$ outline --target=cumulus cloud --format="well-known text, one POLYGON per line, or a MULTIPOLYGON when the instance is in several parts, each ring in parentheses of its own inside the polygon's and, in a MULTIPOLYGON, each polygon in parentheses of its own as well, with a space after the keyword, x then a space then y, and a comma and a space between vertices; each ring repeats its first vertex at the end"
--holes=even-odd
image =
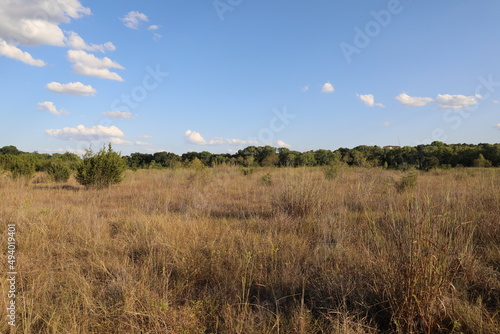
POLYGON ((375 103, 374 95, 372 94, 368 94, 364 95, 356 94, 362 102, 366 105, 370 107, 372 107, 376 106, 384 108, 386 106, 380 103, 375 103))
POLYGON ((145 146, 151 144, 139 141, 132 142, 125 139, 125 135, 122 130, 115 126, 108 126, 97 125, 89 127, 85 127, 84 125, 79 125, 75 128, 67 127, 60 129, 49 129, 44 131, 49 136, 63 140, 72 141, 88 141, 94 143, 110 143, 115 145, 136 146, 145 146))
POLYGON ((125 26, 131 29, 138 29, 139 26, 141 22, 147 22, 149 21, 148 16, 144 14, 137 11, 132 11, 128 13, 123 17, 121 19, 125 26))
POLYGON ((124 69, 124 67, 108 58, 109 57, 99 58, 82 50, 68 50, 67 55, 67 59, 71 62, 75 63, 73 66, 75 73, 81 74, 89 76, 93 76, 105 79, 120 81, 123 81, 123 78, 116 73, 109 70, 111 68, 124 69))
POLYGON ((329 82, 325 83, 324 83, 322 87, 321 92, 326 93, 330 93, 334 92, 335 89, 333 85, 329 82))
POLYGON ((97 91, 90 85, 85 85, 80 82, 71 82, 66 84, 62 84, 57 82, 51 82, 46 85, 47 89, 54 92, 62 94, 66 94, 84 96, 94 96, 97 91))
POLYGON ((207 143, 205 139, 201 136, 201 134, 195 131, 187 130, 185 133, 185 139, 187 143, 195 144, 200 145, 204 145, 207 143))
POLYGON ((99 51, 103 53, 107 51, 113 51, 117 49, 114 44, 110 42, 107 42, 103 44, 94 44, 88 45, 77 33, 70 31, 68 33, 67 44, 72 48, 78 50, 95 51, 99 51))
POLYGON ((39 1, 27 0, 18 0, 14 1, 2 1, 0 4, 0 38, 12 45, 17 45, 32 46, 41 45, 64 46, 66 43, 66 38, 63 31, 59 28, 59 24, 64 23, 69 23, 72 19, 76 19, 91 14, 91 10, 82 6, 78 0, 39 1))
POLYGON ((108 112, 103 112, 103 114, 109 117, 119 119, 130 119, 135 118, 135 115, 130 112, 112 111, 106 111, 108 112))
POLYGON ((91 10, 81 5, 80 0, 40 0, 36 1, 30 0, 18 0, 14 1, 0 1, 0 55, 19 60, 33 66, 43 66, 47 64, 42 60, 34 59, 32 55, 20 49, 19 46, 34 46, 45 45, 62 47, 67 46, 77 49, 102 52, 115 50, 115 46, 110 42, 102 44, 87 44, 77 33, 70 31, 64 31, 58 26, 64 23, 68 23, 73 19, 77 19, 85 15, 91 15, 91 10))
POLYGON ((434 99, 429 97, 412 97, 405 93, 401 94, 394 98, 405 106, 410 107, 421 107, 426 105, 434 101, 434 99))
POLYGON ((37 104, 39 108, 39 110, 43 111, 47 111, 55 115, 58 115, 69 114, 68 112, 63 109, 57 109, 53 102, 49 101, 44 101, 46 102, 41 102, 37 104))
POLYGON ((478 103, 476 99, 481 97, 480 95, 472 96, 457 95, 443 94, 437 94, 436 102, 440 108, 445 109, 462 109, 468 106, 475 105, 478 103))
POLYGON ((25 52, 13 45, 8 44, 5 40, 0 39, 0 55, 6 56, 6 57, 18 60, 29 65, 41 67, 46 65, 45 61, 35 59, 27 52, 25 52))
POLYGON ((153 30, 158 30, 160 26, 158 25, 150 25, 148 28, 148 30, 155 31, 153 30))
POLYGON ((44 132, 52 137, 58 138, 63 140, 80 141, 96 141, 94 142, 112 140, 124 137, 124 133, 116 126, 110 126, 108 127, 100 125, 96 125, 91 127, 86 127, 83 125, 78 125, 76 128, 66 127, 62 129, 49 129, 44 132))

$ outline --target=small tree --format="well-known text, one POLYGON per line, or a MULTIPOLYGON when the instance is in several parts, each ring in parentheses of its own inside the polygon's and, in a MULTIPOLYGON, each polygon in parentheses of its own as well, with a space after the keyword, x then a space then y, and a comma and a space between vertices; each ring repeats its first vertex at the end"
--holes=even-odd
POLYGON ((110 143, 107 150, 104 146, 96 153, 94 153, 91 148, 87 149, 82 161, 77 168, 77 172, 75 176, 76 180, 81 184, 87 187, 94 187, 100 189, 105 188, 117 183, 121 182, 123 178, 123 174, 126 169, 126 164, 119 154, 113 151, 110 143))

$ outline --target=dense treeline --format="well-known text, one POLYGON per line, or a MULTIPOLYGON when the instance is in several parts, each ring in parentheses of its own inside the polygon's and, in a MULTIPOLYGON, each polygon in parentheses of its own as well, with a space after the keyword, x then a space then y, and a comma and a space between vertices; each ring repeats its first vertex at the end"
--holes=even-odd
MULTIPOLYGON (((235 153, 214 154, 206 151, 200 152, 188 152, 181 155, 168 152, 158 152, 153 154, 143 153, 134 153, 122 157, 130 169, 145 168, 172 168, 200 164, 210 167, 223 164, 249 167, 258 166, 269 167, 274 166, 281 167, 322 166, 343 163, 351 166, 368 167, 378 167, 404 169, 413 168, 424 170, 429 170, 433 168, 470 167, 483 167, 500 166, 500 144, 447 144, 436 141, 429 145, 425 145, 397 147, 359 146, 351 149, 345 148, 340 148, 334 151, 321 149, 313 151, 302 152, 291 150, 287 148, 276 148, 269 146, 250 146, 235 153)), ((49 171, 62 168, 75 171, 82 160, 78 155, 69 152, 62 154, 57 153, 53 154, 29 153, 20 151, 14 146, 5 146, 0 149, 0 169, 12 171, 13 176, 33 174, 37 171, 49 171)))
POLYGON ((352 149, 340 148, 334 151, 321 149, 314 151, 300 152, 284 148, 276 148, 269 146, 249 146, 233 154, 213 154, 206 151, 185 153, 180 156, 173 153, 159 152, 153 154, 135 153, 125 157, 130 168, 173 167, 187 165, 196 159, 200 161, 206 166, 211 166, 223 164, 236 165, 248 167, 255 166, 272 166, 287 167, 310 166, 322 166, 342 162, 352 166, 396 168, 404 169, 412 167, 424 170, 440 167, 447 168, 460 166, 467 167, 481 167, 500 166, 500 144, 481 144, 477 145, 463 144, 446 144, 436 141, 429 145, 425 145, 398 147, 359 146, 352 149))

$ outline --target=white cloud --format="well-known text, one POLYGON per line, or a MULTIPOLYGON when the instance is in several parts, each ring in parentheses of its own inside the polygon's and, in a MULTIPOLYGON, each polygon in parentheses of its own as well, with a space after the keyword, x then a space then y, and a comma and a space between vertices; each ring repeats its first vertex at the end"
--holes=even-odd
POLYGON ((150 139, 153 137, 149 135, 141 135, 143 136, 139 136, 139 138, 146 139, 150 139))
POLYGON ((85 150, 70 148, 65 149, 59 148, 59 149, 52 150, 54 149, 47 149, 41 150, 41 152, 54 153, 64 153, 68 152, 83 155, 85 152, 85 150))
POLYGON ((492 102, 496 104, 500 104, 500 101, 498 100, 492 100, 492 102))
POLYGON ((386 127, 388 127, 392 125, 392 123, 387 121, 388 122, 383 122, 382 125, 386 127))
POLYGON ((385 105, 384 105, 380 103, 375 103, 374 96, 373 94, 368 94, 364 95, 356 94, 362 102, 366 105, 370 107, 379 106, 377 107, 385 108, 385 105))
POLYGON ((0 54, 7 57, 18 60, 29 65, 41 67, 46 65, 45 61, 35 59, 27 52, 25 52, 13 45, 8 44, 5 40, 0 39, 0 54))
POLYGON ((478 95, 474 96, 455 95, 445 94, 437 94, 436 102, 440 108, 447 109, 462 109, 468 106, 475 105, 478 103, 476 99, 482 97, 478 95))
POLYGON ((108 112, 103 112, 103 114, 109 117, 119 119, 132 119, 136 116, 130 112, 112 111, 106 111, 108 112))
POLYGON ((187 143, 195 144, 200 145, 204 145, 207 143, 205 139, 201 136, 201 134, 195 131, 187 130, 185 133, 185 138, 187 143))
POLYGON ((63 94, 67 94, 83 96, 94 96, 97 91, 90 85, 85 85, 80 82, 72 82, 65 84, 55 82, 51 82, 46 85, 47 89, 54 92, 63 94))
POLYGON ((67 55, 67 59, 71 62, 75 63, 73 66, 75 73, 91 76, 99 77, 105 79, 120 81, 125 81, 118 74, 109 70, 111 68, 124 69, 124 67, 108 58, 109 57, 99 58, 82 50, 68 50, 67 55))
POLYGON ((116 126, 110 126, 108 127, 100 125, 96 125, 91 127, 86 127, 82 125, 78 125, 76 128, 66 127, 62 129, 49 129, 44 132, 52 137, 58 138, 63 140, 80 141, 90 141, 94 142, 105 141, 112 141, 124 137, 124 133, 116 126))
POLYGON ((500 123, 499 123, 495 125, 495 128, 499 130, 500 130, 500 123))
POLYGON ((13 45, 20 45, 29 46, 42 45, 63 46, 67 43, 63 32, 58 25, 62 23, 69 23, 72 19, 76 19, 91 14, 91 10, 82 6, 78 0, 39 1, 27 0, 18 0, 14 1, 0 1, 0 38, 13 45))
POLYGON ((109 42, 102 45, 87 45, 75 32, 67 32, 68 38, 58 25, 69 23, 73 19, 77 19, 85 15, 91 15, 91 10, 81 5, 80 0, 17 0, 15 1, 0 1, 0 55, 19 60, 27 64, 35 66, 43 66, 46 64, 41 60, 35 59, 27 52, 22 50, 17 46, 36 46, 45 45, 62 47, 67 45, 94 51, 114 50, 114 45, 109 42))
POLYGON ((304 92, 306 92, 310 90, 310 85, 307 85, 303 87, 300 89, 304 92))
POLYGON ((145 22, 149 21, 148 16, 144 14, 136 11, 132 11, 128 13, 122 18, 121 19, 125 26, 131 29, 138 29, 138 27, 141 22, 141 21, 145 22))
POLYGON ((53 102, 49 101, 44 101, 46 102, 41 102, 37 104, 39 106, 39 110, 46 111, 47 111, 55 115, 58 115, 69 114, 68 112, 62 109, 57 110, 57 109, 53 102))
POLYGON ((289 148, 292 146, 288 144, 281 140, 277 140, 276 142, 276 146, 278 147, 282 147, 289 148))
POLYGON ((70 31, 68 33, 68 37, 67 44, 72 48, 77 50, 98 51, 105 53, 107 51, 113 51, 117 49, 114 44, 110 42, 107 42, 103 44, 94 44, 88 45, 77 33, 70 31))
POLYGON ((154 41, 155 40, 158 40, 163 36, 156 31, 161 27, 158 25, 150 25, 147 29, 152 32, 154 41))
POLYGON ((184 135, 187 143, 199 145, 237 145, 235 146, 244 145, 260 145, 259 141, 247 140, 237 139, 233 139, 215 138, 208 141, 204 138, 202 136, 199 132, 187 130, 184 135))
POLYGON ((434 101, 435 100, 429 97, 412 97, 405 93, 401 94, 394 98, 405 106, 410 107, 421 107, 426 105, 434 101))
POLYGON ((328 82, 324 84, 323 85, 321 91, 321 92, 326 93, 330 93, 334 92, 335 89, 333 85, 329 82, 328 82))

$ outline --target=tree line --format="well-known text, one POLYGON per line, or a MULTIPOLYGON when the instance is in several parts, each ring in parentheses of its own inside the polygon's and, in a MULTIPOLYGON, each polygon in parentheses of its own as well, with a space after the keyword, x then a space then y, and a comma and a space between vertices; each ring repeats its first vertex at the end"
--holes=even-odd
MULTIPOLYGON (((250 146, 233 153, 214 154, 206 151, 200 152, 188 152, 180 155, 170 152, 142 153, 138 152, 121 156, 128 168, 132 169, 155 168, 174 168, 188 166, 195 161, 209 167, 223 164, 248 167, 289 167, 312 166, 325 166, 337 163, 343 163, 350 166, 367 167, 381 167, 395 169, 403 169, 414 168, 422 170, 429 170, 433 168, 470 167, 500 167, 500 144, 446 144, 442 142, 436 141, 428 145, 408 146, 400 147, 358 146, 354 148, 340 148, 334 151, 323 149, 301 152, 285 148, 277 148, 269 146, 250 146)), ((31 153, 19 151, 15 146, 5 146, 0 149, 0 169, 11 171, 14 175, 40 171, 49 171, 57 168, 76 172, 78 166, 84 162, 81 157, 73 153, 56 153, 52 154, 35 152, 31 153)))
POLYGON ((233 153, 214 154, 206 151, 200 152, 188 152, 181 155, 167 152, 158 152, 153 154, 141 153, 134 153, 123 157, 126 161, 129 168, 162 168, 186 166, 196 159, 208 167, 224 164, 248 167, 258 166, 273 167, 325 166, 341 162, 351 166, 368 167, 381 167, 399 169, 414 168, 424 170, 435 168, 470 167, 485 167, 500 166, 500 144, 447 144, 436 141, 429 145, 408 146, 400 147, 358 146, 354 148, 340 148, 334 151, 322 149, 301 152, 284 148, 277 148, 269 146, 250 146, 233 153))

